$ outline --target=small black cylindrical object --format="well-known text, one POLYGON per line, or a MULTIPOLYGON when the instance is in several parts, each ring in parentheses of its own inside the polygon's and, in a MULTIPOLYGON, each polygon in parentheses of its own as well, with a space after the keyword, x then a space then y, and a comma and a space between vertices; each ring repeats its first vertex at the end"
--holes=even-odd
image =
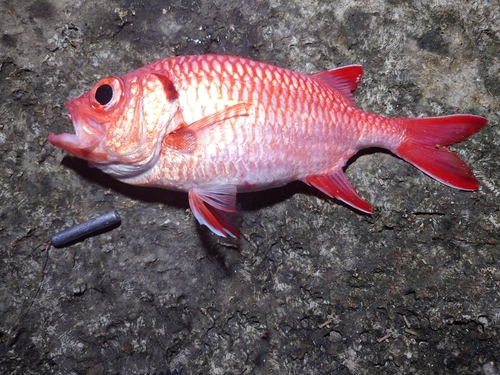
POLYGON ((120 222, 120 217, 116 211, 111 211, 109 212, 74 226, 55 234, 50 239, 50 243, 57 248, 73 242, 85 236, 87 236, 97 231, 102 230, 112 225, 120 222))

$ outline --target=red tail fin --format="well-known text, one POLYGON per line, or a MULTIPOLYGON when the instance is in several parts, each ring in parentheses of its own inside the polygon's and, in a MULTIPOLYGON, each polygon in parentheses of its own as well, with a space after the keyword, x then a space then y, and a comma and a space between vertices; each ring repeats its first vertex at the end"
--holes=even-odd
POLYGON ((475 177, 465 162, 445 147, 449 145, 462 141, 474 134, 487 124, 487 118, 471 115, 453 115, 441 117, 401 119, 405 128, 406 140, 396 149, 395 153, 402 158, 437 180, 449 186, 464 190, 477 190, 479 185, 475 177))

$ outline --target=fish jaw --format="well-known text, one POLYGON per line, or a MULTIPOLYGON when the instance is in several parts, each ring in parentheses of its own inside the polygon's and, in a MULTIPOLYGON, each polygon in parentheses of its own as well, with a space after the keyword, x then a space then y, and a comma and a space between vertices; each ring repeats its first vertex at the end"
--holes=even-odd
POLYGON ((48 141, 53 145, 60 148, 73 155, 91 162, 98 163, 107 161, 107 154, 99 151, 99 146, 105 135, 103 126, 82 113, 78 108, 81 107, 85 99, 83 96, 66 103, 75 130, 75 134, 66 133, 58 134, 49 134, 48 141))

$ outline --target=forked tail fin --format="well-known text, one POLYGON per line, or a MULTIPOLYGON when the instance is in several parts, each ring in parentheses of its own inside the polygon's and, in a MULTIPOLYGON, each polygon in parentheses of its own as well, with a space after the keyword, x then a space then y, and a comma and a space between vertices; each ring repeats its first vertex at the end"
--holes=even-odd
POLYGON ((447 148, 448 145, 463 141, 480 130, 488 122, 485 118, 472 115, 453 115, 441 117, 400 119, 405 129, 405 139, 394 152, 399 156, 435 179, 451 187, 464 190, 477 190, 479 185, 475 177, 465 162, 447 148))

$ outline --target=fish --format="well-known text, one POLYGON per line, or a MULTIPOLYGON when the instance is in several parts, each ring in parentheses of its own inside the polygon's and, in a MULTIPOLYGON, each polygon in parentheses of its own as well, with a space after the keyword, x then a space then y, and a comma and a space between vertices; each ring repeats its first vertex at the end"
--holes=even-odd
POLYGON ((449 187, 469 191, 478 190, 479 183, 467 164, 449 149, 449 145, 463 141, 481 130, 488 122, 486 118, 475 115, 461 114, 424 118, 393 118, 367 112, 357 106, 353 93, 361 80, 363 72, 362 65, 350 65, 307 75, 270 64, 237 56, 210 54, 172 57, 157 61, 121 76, 104 77, 86 93, 66 103, 76 133, 49 134, 47 141, 125 183, 187 192, 191 210, 200 224, 205 225, 216 234, 225 237, 239 237, 239 229, 234 220, 236 210, 236 194, 278 187, 299 180, 363 213, 374 214, 371 205, 358 194, 343 172, 346 164, 359 150, 367 148, 383 148, 449 187))

